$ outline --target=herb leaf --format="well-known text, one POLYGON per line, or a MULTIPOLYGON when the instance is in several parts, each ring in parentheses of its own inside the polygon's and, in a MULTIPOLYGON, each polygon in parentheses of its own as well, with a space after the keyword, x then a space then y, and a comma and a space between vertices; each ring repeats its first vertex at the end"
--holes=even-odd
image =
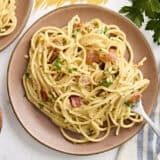
POLYGON ((154 12, 158 12, 156 13, 160 12, 160 4, 159 0, 149 0, 148 3, 149 5, 150 3, 151 10, 154 12))
POLYGON ((124 8, 123 6, 119 12, 125 14, 126 18, 127 17, 132 21, 139 27, 141 27, 142 23, 144 22, 144 18, 142 13, 141 10, 140 10, 136 7, 135 6, 131 7, 125 6, 124 8))
POLYGON ((44 105, 40 103, 38 103, 38 104, 41 110, 42 109, 44 108, 44 105))
POLYGON ((75 30, 72 34, 72 38, 76 38, 77 34, 81 31, 80 30, 79 28, 75 30))
POLYGON ((129 107, 130 108, 134 105, 130 102, 128 101, 124 103, 126 104, 125 105, 129 107))
POLYGON ((105 33, 106 33, 108 29, 107 30, 107 26, 105 26, 103 31, 105 35, 105 33))
POLYGON ((148 22, 146 26, 146 30, 151 30, 155 33, 153 33, 153 38, 154 42, 160 45, 160 11, 160 0, 128 0, 132 3, 131 6, 125 6, 121 8, 119 12, 123 14, 136 24, 139 27, 141 27, 144 21, 144 16, 148 17, 148 22))
POLYGON ((26 72, 25 75, 26 78, 29 78, 30 74, 29 72, 26 72))
POLYGON ((108 87, 112 85, 114 83, 109 81, 108 81, 104 79, 104 80, 101 81, 101 84, 106 87, 108 87))
POLYGON ((106 33, 108 29, 106 25, 105 27, 96 31, 96 33, 101 34, 106 34, 106 33))
POLYGON ((58 57, 57 57, 53 64, 58 70, 61 70, 61 59, 58 57))
POLYGON ((151 20, 147 23, 146 30, 150 30, 154 31, 153 38, 155 43, 156 42, 158 44, 160 44, 160 20, 151 20))
POLYGON ((73 71, 77 71, 77 68, 73 67, 74 68, 71 68, 68 70, 71 74, 73 71))

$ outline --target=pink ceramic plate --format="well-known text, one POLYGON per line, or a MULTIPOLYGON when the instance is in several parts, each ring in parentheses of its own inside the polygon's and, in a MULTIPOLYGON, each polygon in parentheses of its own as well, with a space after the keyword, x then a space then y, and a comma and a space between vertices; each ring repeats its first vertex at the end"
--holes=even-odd
POLYGON ((0 37, 0 51, 7 47, 11 42, 15 40, 15 39, 20 33, 24 27, 26 23, 32 8, 32 5, 33 1, 31 0, 16 0, 16 13, 17 21, 17 25, 13 32, 10 34, 6 36, 2 37, 0 37))
POLYGON ((133 127, 129 129, 122 129, 118 137, 112 134, 106 139, 101 142, 97 143, 74 144, 64 139, 59 130, 51 121, 32 105, 24 96, 24 91, 22 83, 22 75, 26 70, 27 62, 24 57, 28 52, 32 35, 39 29, 44 26, 49 26, 51 25, 61 27, 67 24, 67 23, 74 15, 78 14, 82 21, 87 21, 95 17, 100 19, 104 22, 108 24, 114 24, 119 26, 126 34, 128 40, 133 48, 135 61, 142 59, 145 55, 148 59, 144 66, 142 67, 142 71, 145 77, 151 80, 150 85, 144 94, 143 99, 144 103, 145 111, 150 115, 153 109, 157 93, 158 84, 157 71, 154 58, 151 49, 143 36, 137 28, 129 21, 123 17, 116 13, 110 10, 101 7, 90 5, 73 5, 71 6, 63 7, 53 11, 43 17, 31 26, 21 39, 13 52, 12 58, 11 58, 8 70, 8 91, 9 95, 12 105, 14 111, 18 119, 26 130, 30 135, 41 143, 53 149, 66 153, 84 155, 97 153, 109 150, 123 143, 129 139, 137 133, 141 129, 143 125, 142 123, 133 127))

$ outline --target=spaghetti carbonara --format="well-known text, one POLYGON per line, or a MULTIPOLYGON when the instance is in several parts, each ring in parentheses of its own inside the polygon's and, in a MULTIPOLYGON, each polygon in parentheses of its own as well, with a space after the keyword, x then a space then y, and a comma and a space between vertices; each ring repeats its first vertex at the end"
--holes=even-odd
POLYGON ((27 70, 23 77, 23 82, 27 98, 41 111, 52 120, 55 124, 59 126, 62 133, 65 138, 75 143, 82 143, 90 141, 95 142, 101 141, 107 137, 112 129, 115 130, 115 134, 118 135, 121 128, 130 128, 136 123, 143 121, 142 117, 131 111, 131 108, 136 99, 146 88, 149 84, 149 80, 143 78, 142 72, 138 68, 142 65, 146 58, 142 59, 138 64, 133 64, 133 54, 131 46, 126 39, 126 35, 122 32, 118 26, 105 24, 98 19, 93 19, 85 23, 80 22, 80 18, 76 14, 68 23, 68 25, 62 28, 58 28, 53 26, 43 27, 34 34, 31 40, 31 46, 29 52, 29 61, 27 70), (77 133, 76 137, 70 135, 69 131, 77 133), (124 57, 126 52, 128 52, 128 58, 124 57))
POLYGON ((15 29, 17 22, 17 20, 15 14, 15 0, 0 0, 0 37, 8 35, 15 29))

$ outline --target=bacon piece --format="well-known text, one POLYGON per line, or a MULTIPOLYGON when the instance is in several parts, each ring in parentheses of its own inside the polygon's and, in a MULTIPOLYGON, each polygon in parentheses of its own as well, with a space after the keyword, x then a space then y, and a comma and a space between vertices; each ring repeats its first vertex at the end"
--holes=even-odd
POLYGON ((129 102, 133 104, 139 101, 140 101, 140 100, 142 96, 142 94, 140 93, 138 93, 134 95, 129 101, 129 102))
POLYGON ((113 48, 110 49, 108 54, 99 54, 98 51, 95 50, 91 50, 87 52, 86 61, 87 64, 92 64, 94 62, 99 63, 101 61, 105 63, 108 62, 112 62, 116 60, 117 58, 117 56, 115 52, 115 49, 111 49, 113 48))
POLYGON ((40 93, 42 98, 45 102, 48 101, 48 91, 46 89, 42 88, 40 91, 40 93))
POLYGON ((69 98, 70 102, 73 108, 74 107, 80 107, 81 105, 81 98, 79 96, 75 95, 71 95, 69 98))
POLYGON ((79 24, 74 24, 73 27, 74 31, 76 29, 80 29, 82 27, 82 23, 77 23, 79 24))
POLYGON ((52 54, 49 60, 49 63, 53 63, 53 61, 57 58, 57 54, 52 53, 52 54))
POLYGON ((54 48, 52 52, 52 54, 48 62, 49 63, 53 63, 53 62, 58 56, 60 50, 58 48, 54 48))
POLYGON ((88 64, 92 64, 94 62, 99 62, 99 53, 98 52, 94 50, 90 50, 87 54, 86 59, 86 63, 88 64))
POLYGON ((111 62, 115 61, 117 57, 116 58, 116 54, 112 53, 108 53, 110 54, 101 55, 100 58, 100 60, 105 63, 106 62, 111 62))

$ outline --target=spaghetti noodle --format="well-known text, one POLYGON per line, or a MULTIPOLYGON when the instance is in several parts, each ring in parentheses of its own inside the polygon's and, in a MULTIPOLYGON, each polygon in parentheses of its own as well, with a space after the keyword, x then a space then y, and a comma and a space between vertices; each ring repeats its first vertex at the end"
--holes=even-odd
POLYGON ((68 25, 62 28, 52 27, 54 26, 43 27, 34 34, 31 40, 31 47, 29 53, 29 61, 26 73, 23 76, 23 83, 27 97, 36 107, 52 120, 55 124, 59 126, 63 136, 74 143, 95 142, 101 141, 108 136, 112 128, 115 128, 115 134, 118 135, 121 128, 130 128, 136 123, 143 121, 142 117, 130 110, 135 100, 137 95, 142 93, 146 89, 149 84, 149 80, 143 78, 143 74, 138 67, 142 65, 146 58, 142 59, 138 64, 133 64, 133 52, 130 45, 126 39, 126 35, 115 25, 109 25, 105 24, 98 19, 93 19, 85 23, 81 23, 79 16, 75 15, 68 24, 68 25), (82 135, 77 138, 71 136, 66 129, 82 135), (128 51, 129 55, 128 61, 124 56, 126 51, 128 51))
POLYGON ((63 5, 68 2, 72 4, 80 2, 83 3, 87 2, 88 3, 92 4, 99 5, 107 3, 108 0, 80 0, 82 1, 76 0, 36 0, 35 5, 35 9, 39 9, 41 7, 49 7, 53 5, 56 5, 56 7, 59 7, 63 5))
POLYGON ((0 37, 8 35, 15 29, 17 22, 17 20, 15 14, 15 0, 0 0, 0 37))

